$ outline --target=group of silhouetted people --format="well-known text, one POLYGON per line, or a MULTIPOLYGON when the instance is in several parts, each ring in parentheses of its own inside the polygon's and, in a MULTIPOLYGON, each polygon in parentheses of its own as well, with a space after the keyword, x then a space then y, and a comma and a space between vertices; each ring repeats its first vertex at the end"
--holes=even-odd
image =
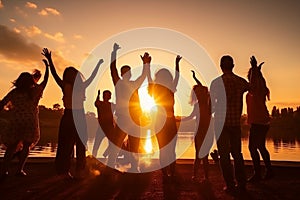
MULTIPOLYGON (((103 90, 103 101, 100 100, 100 89, 95 102, 97 110, 99 126, 95 138, 92 153, 96 158, 100 144, 104 137, 108 138, 109 144, 103 155, 107 160, 105 173, 108 174, 115 169, 116 160, 126 137, 128 142, 127 149, 129 153, 127 158, 131 165, 129 172, 139 173, 139 154, 140 132, 142 111, 140 105, 138 90, 147 78, 148 84, 148 93, 154 100, 157 106, 156 117, 154 129, 159 149, 159 159, 164 181, 172 181, 175 177, 177 131, 177 122, 195 119, 197 126, 194 137, 195 153, 194 167, 192 180, 196 182, 200 181, 199 169, 202 161, 204 180, 209 180, 209 172, 208 151, 200 151, 205 142, 211 147, 213 143, 212 131, 216 132, 217 145, 221 170, 226 184, 225 191, 232 193, 238 190, 245 190, 247 182, 243 156, 241 150, 241 118, 243 103, 243 93, 248 92, 246 96, 248 119, 250 125, 249 146, 250 153, 253 161, 254 173, 248 180, 254 182, 273 177, 269 153, 265 146, 266 136, 270 125, 270 118, 266 105, 266 101, 270 93, 261 71, 262 62, 259 66, 254 55, 250 59, 251 68, 248 73, 248 81, 233 73, 234 64, 233 57, 226 55, 221 58, 220 64, 223 74, 212 81, 210 88, 203 85, 197 78, 193 70, 192 77, 196 83, 191 90, 190 102, 194 109, 190 115, 179 120, 175 118, 174 111, 175 100, 174 95, 177 90, 180 75, 179 64, 182 57, 178 55, 175 59, 175 76, 165 67, 156 72, 153 80, 151 74, 151 56, 146 52, 140 57, 143 64, 142 73, 135 80, 131 80, 131 67, 127 65, 122 66, 119 74, 117 68, 117 52, 121 47, 115 43, 111 54, 110 70, 115 92, 115 104, 110 102, 112 93, 108 90, 103 90), (263 159, 266 169, 263 178, 260 163, 259 151, 263 159), (230 156, 234 159, 234 171, 232 166, 230 156)), ((33 73, 23 72, 13 83, 13 89, 0 101, 0 109, 7 109, 11 114, 9 134, 0 138, 7 148, 4 157, 1 172, 1 178, 8 176, 10 161, 18 154, 19 164, 17 175, 26 177, 26 173, 23 168, 30 150, 39 140, 40 136, 38 114, 38 104, 48 80, 49 68, 57 85, 62 89, 64 112, 60 122, 58 136, 58 144, 55 161, 55 165, 57 174, 71 180, 74 176, 70 173, 72 156, 76 145, 76 165, 75 178, 84 178, 86 159, 86 150, 88 138, 84 107, 86 89, 96 76, 99 68, 104 60, 100 59, 88 80, 74 67, 68 67, 64 70, 62 78, 57 74, 49 49, 44 48, 41 53, 46 59, 42 60, 46 67, 44 78, 41 84, 37 84, 42 74, 38 70, 33 73)))

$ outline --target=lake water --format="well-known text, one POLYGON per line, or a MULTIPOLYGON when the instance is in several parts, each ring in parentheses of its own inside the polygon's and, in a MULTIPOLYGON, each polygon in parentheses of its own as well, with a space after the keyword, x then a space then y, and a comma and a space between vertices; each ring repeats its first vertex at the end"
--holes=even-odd
MULTIPOLYGON (((300 161, 300 141, 296 141, 288 142, 280 140, 275 141, 269 138, 266 143, 267 148, 270 152, 271 160, 278 161, 300 161)), ((177 143, 176 151, 179 158, 186 159, 193 159, 195 154, 193 140, 193 133, 179 133, 177 143)), ((55 157, 56 149, 56 145, 49 144, 46 146, 39 146, 35 147, 35 149, 30 152, 30 157, 55 157)), ((248 148, 248 139, 244 138, 242 141, 242 150, 245 160, 251 160, 250 154, 248 148)), ((106 148, 108 143, 106 138, 105 138, 99 148, 97 157, 103 158, 102 154, 106 148)), ((92 138, 88 143, 89 154, 91 151, 93 144, 92 138)), ((0 157, 3 157, 5 150, 1 148, 0 153, 0 157)), ((158 157, 158 152, 151 154, 151 157, 156 158, 158 157)), ((216 143, 210 150, 216 149, 216 143)), ((152 145, 155 146, 155 141, 152 145)))

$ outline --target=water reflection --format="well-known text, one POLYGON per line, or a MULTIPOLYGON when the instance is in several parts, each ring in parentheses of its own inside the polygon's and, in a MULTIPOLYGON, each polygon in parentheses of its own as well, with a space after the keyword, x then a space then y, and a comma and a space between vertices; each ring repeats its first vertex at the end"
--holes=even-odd
MULTIPOLYGON (((270 153, 271 160, 284 161, 300 161, 300 141, 295 139, 290 139, 270 138, 266 140, 266 145, 270 153)), ((193 140, 193 133, 189 132, 180 132, 178 136, 176 151, 179 156, 183 159, 193 159, 195 154, 193 140)), ((57 143, 49 143, 43 146, 36 146, 30 153, 30 157, 55 157, 57 147, 57 143)), ((242 149, 245 160, 251 160, 250 154, 248 148, 248 138, 242 138, 242 149)), ((102 158, 104 157, 102 155, 105 150, 108 144, 107 139, 104 139, 99 149, 97 157, 102 158)), ((88 140, 88 149, 91 149, 93 144, 93 139, 88 140)), ((0 153, 0 157, 3 157, 5 150, 1 147, 0 153)), ((152 158, 158 158, 158 152, 151 155, 152 158)), ((211 150, 216 149, 216 145, 215 143, 211 150)))

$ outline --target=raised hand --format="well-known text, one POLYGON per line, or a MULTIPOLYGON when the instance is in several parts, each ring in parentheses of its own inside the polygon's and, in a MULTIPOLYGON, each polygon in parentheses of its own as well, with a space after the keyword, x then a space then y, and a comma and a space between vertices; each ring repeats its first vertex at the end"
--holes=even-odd
POLYGON ((114 43, 113 50, 114 51, 116 51, 120 49, 121 47, 116 43, 114 43))
POLYGON ((176 64, 180 64, 179 63, 182 58, 180 55, 177 55, 176 60, 176 64))
POLYGON ((45 56, 48 60, 51 60, 51 50, 50 52, 47 48, 43 48, 42 53, 41 54, 45 56))
POLYGON ((143 56, 141 54, 140 56, 143 62, 143 64, 148 64, 146 63, 150 64, 152 58, 151 57, 148 52, 145 52, 143 56))
POLYGON ((256 56, 251 56, 250 59, 250 63, 252 67, 252 68, 257 67, 260 69, 261 69, 261 68, 264 63, 265 62, 260 63, 258 67, 257 65, 257 61, 255 57, 256 56))
POLYGON ((46 67, 50 66, 49 65, 47 60, 45 59, 41 60, 43 61, 46 67))
POLYGON ((193 70, 191 70, 192 74, 193 77, 197 76, 195 75, 195 71, 193 70))
POLYGON ((97 96, 99 99, 100 94, 100 90, 98 90, 97 96))
POLYGON ((98 64, 99 65, 100 65, 105 61, 103 59, 99 59, 98 64))

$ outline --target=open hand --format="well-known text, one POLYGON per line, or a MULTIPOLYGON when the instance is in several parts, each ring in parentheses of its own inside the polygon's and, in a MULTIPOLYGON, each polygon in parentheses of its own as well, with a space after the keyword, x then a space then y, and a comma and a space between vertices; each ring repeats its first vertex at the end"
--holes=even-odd
POLYGON ((148 52, 145 52, 143 56, 141 54, 140 56, 143 62, 143 64, 148 64, 146 63, 150 64, 152 58, 151 57, 148 52))
POLYGON ((256 56, 251 56, 250 59, 250 63, 252 67, 252 68, 257 67, 260 69, 261 69, 261 68, 264 63, 265 62, 260 63, 258 67, 257 65, 257 61, 255 57, 256 56))
POLYGON ((176 64, 180 64, 179 63, 182 58, 182 56, 178 55, 177 54, 176 60, 176 64))
POLYGON ((114 43, 113 50, 114 51, 116 51, 121 48, 117 43, 114 43))
POLYGON ((43 48, 43 49, 41 54, 44 55, 49 61, 51 58, 51 50, 50 52, 47 48, 43 48))
POLYGON ((103 59, 99 59, 98 64, 99 65, 100 65, 105 61, 103 59))

